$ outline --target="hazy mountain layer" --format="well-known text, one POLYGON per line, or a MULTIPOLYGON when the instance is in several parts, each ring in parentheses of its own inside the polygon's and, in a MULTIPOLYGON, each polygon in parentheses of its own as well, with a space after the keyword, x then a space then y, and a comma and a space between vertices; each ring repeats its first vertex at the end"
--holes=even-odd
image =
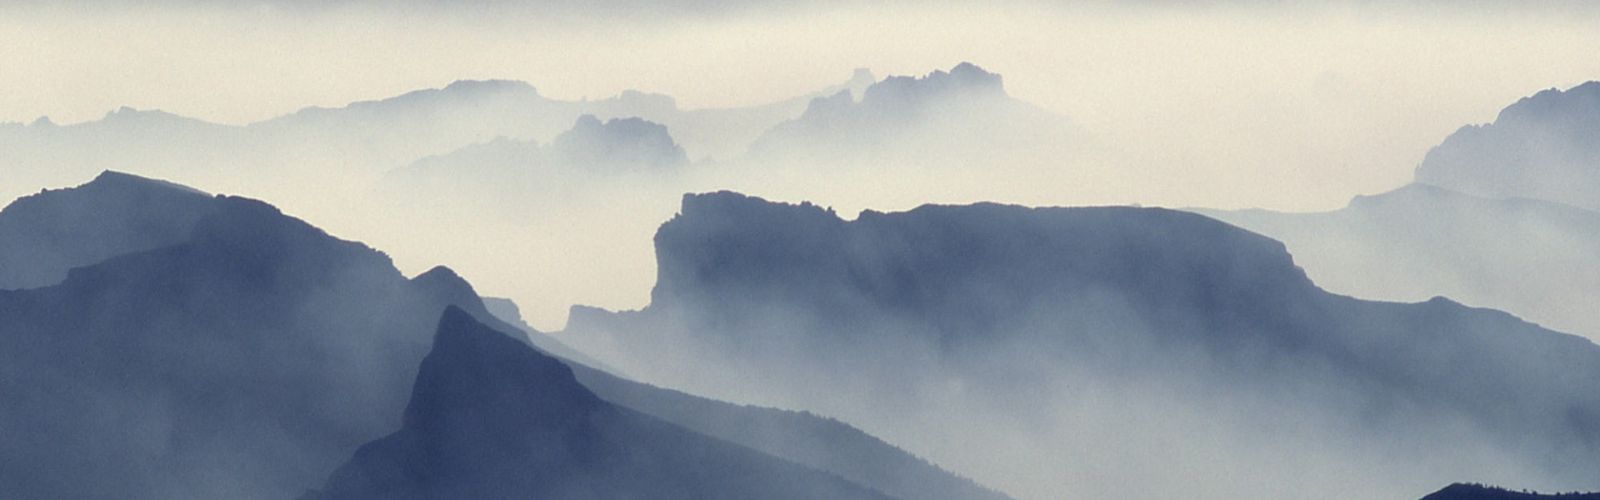
POLYGON ((1261 210, 1228 211, 1195 210, 1202 213, 1282 241, 1318 284, 1330 290, 1366 298, 1415 301, 1442 294, 1469 304, 1506 310, 1548 327, 1600 339, 1600 319, 1588 307, 1600 294, 1600 269, 1590 264, 1600 252, 1600 213, 1533 199, 1488 199, 1415 183, 1385 194, 1357 197, 1344 209, 1321 213, 1280 213, 1261 210))
POLYGON ((743 152, 756 136, 780 122, 801 115, 810 97, 863 89, 874 81, 870 72, 858 71, 849 82, 772 104, 742 108, 683 110, 668 96, 631 91, 606 99, 569 101, 544 97, 528 83, 500 80, 455 82, 442 88, 419 90, 380 100, 363 101, 336 108, 310 107, 290 114, 245 125, 222 125, 154 110, 118 109, 95 121, 60 126, 44 117, 30 124, 0 123, 0 149, 9 152, 0 167, 8 176, 6 186, 0 186, 0 203, 24 194, 23 186, 65 185, 106 169, 184 180, 214 189, 286 197, 308 190, 368 185, 380 174, 430 155, 438 155, 495 139, 551 141, 586 113, 604 119, 639 117, 666 124, 681 139, 690 158, 730 158, 743 152))
POLYGON ((936 71, 921 77, 893 76, 867 87, 858 97, 843 91, 813 100, 801 116, 774 126, 753 143, 748 161, 760 163, 802 163, 814 168, 859 162, 904 162, 977 167, 968 163, 986 159, 992 169, 996 160, 1005 161, 1019 149, 1040 148, 1069 140, 1066 120, 1006 95, 1001 77, 969 63, 962 63, 947 71, 936 71))
POLYGON ((845 418, 941 463, 1020 496, 1089 495, 1271 496, 1312 485, 1315 478, 1269 485, 1229 479, 1236 471, 1291 467, 1343 467, 1370 477, 1363 494, 1405 494, 1451 475, 1583 488, 1594 480, 1586 471, 1600 460, 1600 402, 1591 389, 1600 376, 1600 348, 1581 338, 1551 332, 1496 311, 1468 308, 1442 298, 1416 304, 1368 302, 1323 292, 1297 268, 1282 244, 1201 216, 1168 210, 1131 208, 1027 208, 1001 205, 927 206, 903 213, 866 212, 849 222, 818 206, 771 203, 730 193, 685 196, 681 213, 657 232, 658 281, 648 309, 615 315, 577 308, 563 339, 646 380, 726 399, 808 409, 845 418), (1198 469, 1211 481, 1184 481, 1198 469))
POLYGON ((1600 211, 1600 129, 1600 82, 1591 81, 1564 91, 1550 89, 1522 99, 1501 111, 1493 123, 1462 127, 1429 152, 1417 169, 1415 180, 1476 195, 1498 198, 1537 198, 1600 211))

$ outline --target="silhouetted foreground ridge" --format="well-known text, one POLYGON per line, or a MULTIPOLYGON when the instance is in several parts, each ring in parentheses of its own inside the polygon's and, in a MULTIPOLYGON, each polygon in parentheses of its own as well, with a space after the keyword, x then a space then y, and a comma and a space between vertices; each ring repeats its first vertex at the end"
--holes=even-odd
POLYGON ((602 400, 578 383, 569 367, 480 323, 459 309, 450 308, 442 315, 433 348, 422 363, 400 431, 362 447, 348 464, 337 470, 322 493, 310 497, 322 499, 511 499, 515 498, 614 499, 636 498, 679 499, 813 498, 822 499, 888 498, 834 477, 689 431, 602 400))

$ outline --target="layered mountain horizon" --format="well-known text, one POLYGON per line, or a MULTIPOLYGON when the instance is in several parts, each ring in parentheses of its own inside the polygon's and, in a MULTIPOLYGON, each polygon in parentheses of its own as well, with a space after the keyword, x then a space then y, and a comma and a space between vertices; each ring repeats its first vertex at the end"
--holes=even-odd
MULTIPOLYGON (((1600 488, 1600 321, 1589 311, 1600 292, 1600 148, 1600 81, 1509 100, 1489 123, 1396 131, 1396 144, 1425 135, 1394 184, 1325 210, 1166 208, 1186 199, 1236 207, 1299 195, 1329 199, 1309 187, 1285 194, 1297 176, 1339 182, 1344 172, 1296 172, 1295 155, 1256 184, 1200 168, 1207 161, 1258 161, 1273 148, 1190 150, 1158 141, 1217 137, 1182 113, 1152 115, 1132 140, 1113 127, 1126 107, 1092 94, 1034 104, 1046 83, 1001 57, 1009 78, 971 62, 882 77, 864 68, 831 85, 753 106, 689 109, 669 95, 633 90, 598 99, 550 97, 525 80, 470 80, 235 125, 123 106, 85 123, 0 123, 0 413, 0 497, 176 499, 549 498, 1372 498, 1491 499, 1587 498, 1600 488)), ((1299 89, 1232 108, 1204 102, 1247 123, 1299 89)), ((1328 72, 1312 86, 1331 100, 1360 85, 1328 72)), ((1348 137, 1320 136, 1285 146, 1320 152, 1348 137)), ((1176 88, 1136 98, 1184 108, 1176 88)), ((1377 115, 1305 116, 1373 123, 1377 115)), ((1219 81, 1180 80, 1219 93, 1219 81)))
MULTIPOLYGON (((516 384, 560 383, 624 417, 626 432, 665 436, 668 454, 690 444, 735 465, 833 484, 811 487, 807 479, 786 491, 813 492, 800 497, 1005 498, 837 421, 771 409, 737 406, 637 383, 580 363, 589 359, 546 334, 499 319, 463 278, 443 265, 407 279, 383 253, 358 243, 340 240, 261 201, 204 193, 172 183, 107 171, 79 188, 42 192, 0 212, 1 241, 29 243, 3 254, 0 269, 52 270, 52 275, 0 293, 0 387, 14 403, 0 408, 0 423, 13 431, 0 438, 0 483, 20 498, 292 498, 319 487, 362 443, 379 438, 399 424, 420 364, 434 348, 441 314, 455 326, 495 334, 494 352, 516 345, 543 364, 579 367, 586 387, 576 388, 571 370, 553 381, 542 375, 516 384)), ((764 482, 727 478, 734 489, 702 487, 690 477, 717 477, 718 469, 674 460, 628 471, 654 470, 657 478, 678 481, 686 498, 712 493, 745 498, 764 482), (696 470, 710 476, 676 476, 696 470)), ((600 449, 577 448, 523 457, 535 461, 578 460, 578 470, 647 449, 651 442, 620 438, 600 449)))
MULTIPOLYGON (((1590 487, 1580 465, 1599 460, 1589 444, 1600 438, 1599 405, 1583 382, 1600 376, 1600 348, 1588 340, 1539 328, 1502 312, 1469 308, 1441 297, 1410 304, 1370 302, 1326 293, 1311 282, 1280 243, 1199 215, 1156 208, 1030 208, 990 204, 922 207, 903 213, 866 212, 851 222, 818 205, 780 203, 724 192, 685 196, 682 208, 657 234, 658 281, 648 308, 623 314, 577 308, 562 338, 628 372, 702 393, 837 413, 961 469, 999 462, 976 477, 1030 497, 1052 492, 1106 495, 1116 486, 1059 477, 1006 475, 1005 471, 1072 469, 1111 455, 1061 459, 1046 450, 1087 447, 1096 433, 1001 426, 1000 418, 1122 427, 1072 409, 1075 398, 1105 398, 1136 411, 1166 408, 1143 432, 1159 433, 1201 425, 1227 436, 1266 426, 1288 441, 1317 443, 1376 465, 1364 473, 1416 489, 1456 477, 1524 471, 1558 484, 1590 487), (959 443, 974 421, 991 421, 978 441, 1035 442, 1035 446, 976 456, 959 443), (1317 429, 1360 424, 1406 442, 1341 442, 1317 429), (841 389, 820 396, 810 390, 818 384, 841 389), (1453 460, 1424 458, 1453 448, 1453 460), (1084 387, 1117 387, 1110 396, 1084 387)), ((1215 467, 1266 467, 1295 451, 1257 442, 1264 461, 1206 465, 1183 458, 1208 454, 1202 444, 1140 468, 1148 481, 1139 496, 1175 494, 1155 471, 1215 467)), ((1263 495, 1263 491, 1216 484, 1205 495, 1263 495)), ((1281 484, 1284 492, 1313 484, 1281 484)))

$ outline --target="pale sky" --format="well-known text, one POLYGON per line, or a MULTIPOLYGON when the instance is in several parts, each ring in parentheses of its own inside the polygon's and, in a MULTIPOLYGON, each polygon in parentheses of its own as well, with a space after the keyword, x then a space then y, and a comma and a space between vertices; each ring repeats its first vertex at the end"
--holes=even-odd
POLYGON ((671 94, 685 107, 739 106, 781 99, 845 80, 855 67, 869 67, 879 75, 922 74, 967 60, 1004 75, 1011 94, 1070 117, 1099 138, 1129 153, 1124 161, 1157 177, 1206 178, 1195 189, 1231 186, 1225 197, 1174 196, 1173 201, 1311 211, 1342 206, 1352 195, 1385 191, 1406 182, 1426 149, 1463 124, 1487 122, 1506 104, 1538 90, 1600 79, 1600 9, 1575 2, 1413 2, 1401 7, 1376 2, 1334 7, 1295 2, 1216 2, 1198 7, 1148 1, 1130 7, 1101 3, 969 2, 646 2, 641 0, 593 6, 583 2, 497 3, 457 10, 452 3, 412 2, 381 9, 367 3, 263 2, 216 8, 203 2, 157 1, 129 7, 106 2, 25 2, 0 8, 0 121, 28 121, 46 114, 60 124, 95 119, 120 106, 154 108, 217 122, 246 123, 312 105, 333 106, 446 84, 457 79, 504 78, 529 81, 549 97, 606 97, 630 88, 671 94))

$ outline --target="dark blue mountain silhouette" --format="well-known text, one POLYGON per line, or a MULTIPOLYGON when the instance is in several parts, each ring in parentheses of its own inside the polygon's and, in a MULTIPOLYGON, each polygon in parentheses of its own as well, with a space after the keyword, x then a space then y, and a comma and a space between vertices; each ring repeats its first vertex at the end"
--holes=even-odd
POLYGON ((1591 81, 1566 90, 1549 89, 1522 99, 1501 111, 1492 124, 1463 126, 1429 152, 1417 169, 1415 180, 1476 195, 1500 198, 1522 197, 1543 199, 1600 211, 1600 143, 1593 139, 1600 134, 1600 82, 1591 81))
POLYGON ((888 498, 835 477, 693 432, 603 401, 577 382, 568 366, 481 324, 460 309, 450 308, 443 313, 431 352, 422 362, 400 431, 361 447, 350 462, 336 471, 324 489, 311 498, 340 499, 658 498, 662 499, 763 498, 888 498))
POLYGON ((359 244, 336 239, 259 201, 218 196, 185 241, 71 270, 63 284, 0 294, 0 391, 7 393, 0 424, 9 431, 0 437, 0 481, 13 498, 289 498, 324 474, 358 445, 393 428, 416 364, 427 351, 430 319, 449 305, 460 305, 493 322, 469 286, 443 268, 408 281, 384 255, 359 244))
MULTIPOLYGON (((442 310, 454 305, 498 331, 515 332, 513 326, 494 319, 471 286, 450 269, 440 266, 407 280, 382 253, 353 242, 339 240, 260 201, 226 196, 211 197, 175 184, 110 173, 83 187, 44 194, 5 211, 4 227, 37 228, 41 231, 12 233, 38 249, 62 242, 122 253, 98 262, 76 264, 60 285, 0 293, 0 424, 0 478, 5 498, 288 498, 318 484, 360 444, 397 429, 418 364, 429 349, 442 310)), ((699 418, 762 423, 762 430, 797 442, 755 444, 768 453, 817 467, 887 469, 917 460, 876 439, 820 417, 768 418, 777 410, 745 409, 641 385, 583 368, 624 406, 634 401, 674 401, 673 422, 698 428, 715 427, 699 418), (819 460, 798 442, 811 441, 872 454, 819 460)), ((932 482, 961 483, 936 467, 911 467, 907 473, 932 482)), ((577 353, 532 329, 527 334, 540 348, 582 359, 577 353)), ((30 252, 10 261, 29 268, 50 252, 30 252)), ((718 429, 734 434, 749 427, 726 425, 718 429)))
POLYGON ((1422 500, 1536 500, 1553 499, 1576 500, 1600 500, 1600 493, 1540 493, 1511 491, 1501 488, 1476 484, 1457 483, 1448 486, 1438 491, 1423 497, 1422 500))
POLYGON ((1440 418, 1463 419, 1484 431, 1474 437, 1504 448, 1518 461, 1582 484, 1600 461, 1600 397, 1592 389, 1600 374, 1600 348, 1585 339, 1541 329, 1502 312, 1469 308, 1441 297, 1415 304, 1370 302, 1326 293, 1311 282, 1278 242, 1193 213, 1147 208, 1029 208, 1003 205, 925 206, 903 213, 864 212, 852 222, 811 204, 789 205, 725 192, 685 196, 680 213, 656 233, 658 280, 647 309, 611 315, 576 309, 563 338, 618 347, 613 357, 603 358, 636 375, 667 384, 713 379, 731 392, 774 394, 801 407, 838 411, 830 402, 855 394, 881 404, 849 417, 919 405, 915 395, 931 387, 959 386, 1023 415, 1038 407, 1052 383, 1073 384, 1066 372, 1205 388, 1229 394, 1257 394, 1379 434, 1425 430, 1440 418), (827 398, 809 396, 817 386, 831 387, 827 398))

